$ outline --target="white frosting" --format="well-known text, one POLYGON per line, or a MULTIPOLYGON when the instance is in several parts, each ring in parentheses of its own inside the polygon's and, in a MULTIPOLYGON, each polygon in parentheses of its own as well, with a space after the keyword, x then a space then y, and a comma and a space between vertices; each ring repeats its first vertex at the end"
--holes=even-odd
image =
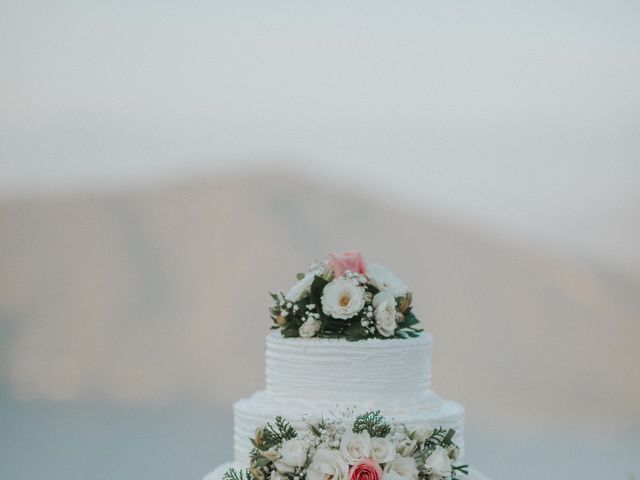
POLYGON ((353 342, 342 339, 309 338, 285 338, 277 331, 266 337, 266 390, 275 397, 352 402, 370 402, 379 408, 401 402, 415 403, 426 400, 431 378, 431 352, 432 336, 424 333, 415 338, 403 339, 371 339, 353 342))
POLYGON ((452 428, 456 430, 454 441, 464 454, 463 428, 464 424, 464 410, 462 406, 452 401, 444 401, 432 392, 424 396, 430 400, 424 408, 414 404, 392 407, 381 407, 374 402, 358 403, 346 402, 287 399, 275 397, 266 391, 259 391, 250 397, 234 403, 234 454, 236 462, 247 463, 252 446, 249 439, 254 437, 256 429, 273 420, 278 415, 285 417, 294 428, 301 431, 306 428, 305 418, 325 416, 334 412, 339 414, 348 409, 354 409, 354 415, 370 410, 380 410, 390 424, 403 424, 409 427, 424 424, 452 428))
POLYGON ((458 403, 443 400, 430 389, 432 336, 424 333, 413 339, 371 339, 352 343, 344 339, 300 338, 283 338, 279 332, 274 332, 266 339, 266 389, 234 404, 234 452, 236 463, 247 463, 251 445, 249 438, 253 437, 256 429, 281 414, 298 430, 305 429, 304 417, 315 417, 352 409, 354 415, 370 410, 380 410, 390 423, 407 425, 428 424, 456 429, 455 442, 464 450, 463 438, 464 410, 458 403))

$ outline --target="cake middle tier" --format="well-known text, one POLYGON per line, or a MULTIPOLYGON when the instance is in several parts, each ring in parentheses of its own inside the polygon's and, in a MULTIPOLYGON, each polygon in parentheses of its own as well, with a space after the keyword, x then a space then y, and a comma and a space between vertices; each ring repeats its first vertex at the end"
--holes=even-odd
POLYGON ((235 461, 247 466, 252 445, 250 439, 254 437, 257 428, 262 427, 268 422, 273 422, 276 416, 284 416, 296 430, 301 431, 305 429, 308 420, 347 414, 352 419, 356 415, 369 411, 380 410, 390 424, 403 425, 409 428, 425 424, 434 427, 438 426, 455 429, 454 442, 461 448, 461 457, 464 452, 463 428, 464 424, 464 408, 456 402, 441 399, 434 392, 430 391, 424 395, 426 402, 403 402, 400 396, 394 406, 388 403, 381 405, 373 401, 357 403, 338 401, 317 401, 277 398, 264 391, 259 391, 250 397, 240 400, 234 404, 234 451, 235 461))
POLYGON ((432 336, 424 332, 415 338, 399 339, 370 339, 351 343, 344 339, 313 338, 309 339, 283 337, 278 331, 266 336, 266 391, 274 397, 349 402, 373 402, 382 407, 384 403, 409 402, 424 402, 431 382, 431 360, 432 336))

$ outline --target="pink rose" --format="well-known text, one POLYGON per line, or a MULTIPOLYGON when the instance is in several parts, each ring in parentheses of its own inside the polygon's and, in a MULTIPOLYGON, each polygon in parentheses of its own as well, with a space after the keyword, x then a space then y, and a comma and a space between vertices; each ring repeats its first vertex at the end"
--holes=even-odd
POLYGON ((349 270, 354 273, 359 274, 366 275, 366 264, 361 254, 356 251, 348 251, 341 253, 329 253, 330 265, 337 279, 344 276, 345 271, 349 270))
POLYGON ((351 468, 349 472, 349 480, 381 480, 383 475, 382 469, 378 463, 369 458, 364 458, 361 462, 351 468))

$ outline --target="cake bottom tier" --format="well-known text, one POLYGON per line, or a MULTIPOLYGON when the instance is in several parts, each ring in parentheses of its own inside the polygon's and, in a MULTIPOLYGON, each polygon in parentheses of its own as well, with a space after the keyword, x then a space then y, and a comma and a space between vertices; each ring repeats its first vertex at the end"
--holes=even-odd
MULTIPOLYGON (((214 470, 203 478, 203 480, 222 480, 225 473, 231 468, 241 469, 246 468, 246 465, 235 463, 227 463, 219 466, 214 470)), ((468 480, 490 480, 490 479, 476 470, 470 468, 468 476, 464 477, 468 480)))
POLYGON ((263 426, 268 422, 272 422, 277 415, 287 419, 295 429, 301 431, 306 428, 305 419, 343 413, 350 410, 354 416, 369 410, 380 410, 389 423, 411 427, 423 424, 452 428, 456 431, 453 441, 458 445, 462 456, 464 452, 463 430, 464 426, 464 408, 456 402, 443 400, 431 392, 432 401, 425 403, 423 408, 416 406, 404 410, 397 405, 385 406, 360 405, 347 402, 318 402, 306 400, 277 398, 264 391, 259 391, 250 397, 234 403, 234 453, 235 461, 240 464, 247 464, 252 446, 249 438, 254 438, 256 429, 263 426))

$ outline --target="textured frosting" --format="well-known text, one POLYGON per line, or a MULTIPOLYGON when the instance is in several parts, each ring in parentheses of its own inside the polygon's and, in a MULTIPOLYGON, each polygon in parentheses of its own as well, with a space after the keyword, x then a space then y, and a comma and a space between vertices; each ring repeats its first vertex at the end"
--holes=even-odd
POLYGON ((464 454, 463 428, 464 424, 464 410, 462 406, 452 401, 444 401, 431 392, 425 395, 428 400, 424 406, 413 404, 381 407, 374 402, 360 403, 288 399, 278 398, 265 391, 259 391, 250 397, 234 403, 234 454, 236 462, 246 463, 252 446, 249 439, 254 437, 256 429, 271 421, 278 415, 284 416, 298 431, 306 428, 304 419, 329 415, 333 412, 340 414, 347 409, 353 409, 354 416, 369 410, 380 410, 390 424, 403 424, 409 427, 421 424, 453 428, 457 431, 454 440, 464 454))
POLYGON ((296 429, 305 429, 305 418, 344 412, 349 409, 356 415, 368 410, 380 410, 389 422, 410 426, 426 424, 450 427, 456 430, 455 441, 464 452, 463 434, 464 408, 457 403, 443 400, 430 389, 432 336, 425 333, 411 339, 370 339, 351 343, 344 339, 302 338, 285 338, 277 331, 266 338, 266 389, 234 404, 234 453, 236 462, 246 463, 252 447, 249 438, 253 437, 256 429, 280 415, 286 417, 296 429))
POLYGON ((339 339, 312 338, 308 339, 282 337, 278 331, 266 337, 266 391, 275 397, 352 402, 374 402, 378 408, 397 403, 424 401, 429 388, 431 377, 431 353, 432 337, 425 333, 415 338, 403 339, 371 339, 355 342, 339 339))

